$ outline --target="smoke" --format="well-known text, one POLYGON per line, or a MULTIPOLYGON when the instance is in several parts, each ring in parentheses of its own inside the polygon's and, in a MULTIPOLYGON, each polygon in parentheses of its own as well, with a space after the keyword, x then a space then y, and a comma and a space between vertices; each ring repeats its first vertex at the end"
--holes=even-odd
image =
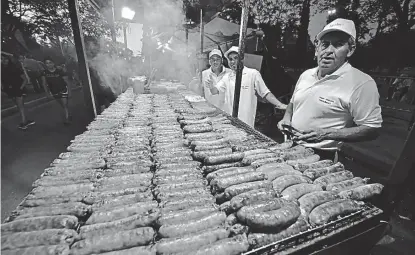
MULTIPOLYGON (((143 24, 143 38, 142 59, 127 60, 124 56, 120 57, 120 52, 116 53, 114 48, 111 49, 111 42, 109 38, 103 38, 86 41, 87 54, 89 66, 96 71, 99 79, 100 86, 104 89, 109 89, 116 95, 122 93, 129 86, 127 79, 134 76, 143 75, 149 76, 155 70, 155 79, 181 80, 186 86, 196 74, 196 69, 197 65, 194 46, 198 44, 190 39, 186 45, 186 35, 184 27, 185 17, 182 1, 162 0, 154 0, 150 1, 141 1, 142 5, 136 6, 142 10, 135 9, 137 15, 141 15, 140 19, 143 24)), ((122 50, 122 44, 118 43, 117 51, 122 50)), ((103 12, 108 13, 108 9, 103 12)))

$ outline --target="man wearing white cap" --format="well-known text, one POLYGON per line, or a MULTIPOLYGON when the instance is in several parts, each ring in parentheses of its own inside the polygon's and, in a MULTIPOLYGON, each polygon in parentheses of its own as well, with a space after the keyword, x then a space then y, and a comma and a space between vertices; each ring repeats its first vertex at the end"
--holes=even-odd
MULTIPOLYGON (((280 102, 270 91, 265 84, 260 73, 254 69, 244 67, 242 73, 239 108, 238 113, 238 118, 253 128, 254 126, 257 104, 257 95, 265 99, 279 109, 285 109, 286 105, 280 102)), ((236 73, 238 60, 239 60, 238 47, 232 46, 225 54, 232 72, 226 74, 215 86, 212 81, 207 81, 206 85, 210 90, 212 94, 224 93, 225 97, 223 110, 229 114, 232 114, 234 97, 236 73)))
POLYGON ((316 49, 318 67, 304 71, 298 81, 291 100, 288 106, 284 117, 278 126, 282 130, 282 124, 290 125, 302 133, 296 139, 305 146, 320 150, 320 154, 326 158, 335 158, 337 150, 343 141, 359 141, 377 138, 377 129, 381 127, 382 122, 381 111, 379 104, 379 95, 375 81, 370 76, 351 66, 347 61, 355 51, 356 29, 353 21, 339 18, 330 23, 317 35, 318 42, 316 49))
POLYGON ((217 49, 213 49, 209 54, 209 61, 210 67, 202 72, 202 82, 203 86, 204 96, 207 101, 220 109, 223 109, 224 101, 224 94, 222 93, 216 94, 212 94, 210 90, 206 85, 208 81, 212 81, 214 86, 223 78, 225 74, 229 73, 231 70, 223 66, 223 59, 222 52, 217 49))

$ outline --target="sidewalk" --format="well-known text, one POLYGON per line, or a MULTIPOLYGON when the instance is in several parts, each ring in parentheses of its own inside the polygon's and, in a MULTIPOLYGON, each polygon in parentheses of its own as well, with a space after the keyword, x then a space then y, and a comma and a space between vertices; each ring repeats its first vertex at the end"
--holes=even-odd
MULTIPOLYGON (((24 102, 26 107, 29 108, 35 107, 39 105, 41 105, 47 102, 54 100, 53 98, 47 98, 44 92, 39 93, 35 93, 34 91, 29 90, 24 98, 24 102)), ((19 111, 18 110, 13 100, 2 94, 1 99, 1 117, 2 119, 10 116, 15 114, 19 111)), ((74 87, 76 88, 72 88, 72 92, 83 89, 81 88, 83 87, 74 87)))

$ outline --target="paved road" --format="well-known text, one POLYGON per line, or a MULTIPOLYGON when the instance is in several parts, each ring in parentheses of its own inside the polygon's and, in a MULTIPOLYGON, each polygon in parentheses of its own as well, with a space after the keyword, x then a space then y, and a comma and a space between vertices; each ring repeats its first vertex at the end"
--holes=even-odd
POLYGON ((11 116, 2 120, 1 127, 1 215, 2 221, 13 211, 31 189, 31 185, 40 175, 47 166, 62 152, 63 152, 75 135, 82 133, 89 122, 84 105, 82 91, 78 90, 73 92, 73 96, 70 100, 70 107, 73 117, 73 124, 70 126, 63 126, 63 112, 58 104, 54 101, 45 104, 32 109, 28 111, 30 118, 35 120, 37 124, 24 131, 18 130, 17 127, 20 119, 18 115, 11 116))

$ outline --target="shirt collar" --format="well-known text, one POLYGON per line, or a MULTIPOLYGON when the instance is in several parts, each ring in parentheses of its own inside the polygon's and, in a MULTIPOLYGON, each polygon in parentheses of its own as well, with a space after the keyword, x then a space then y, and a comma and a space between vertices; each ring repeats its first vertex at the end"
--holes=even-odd
MULTIPOLYGON (((219 75, 220 75, 226 72, 226 69, 222 64, 221 68, 222 66, 222 70, 219 75)), ((215 74, 213 70, 212 71, 212 67, 209 68, 209 69, 211 73, 215 74)))
MULTIPOLYGON (((350 70, 351 66, 347 61, 343 64, 343 65, 339 67, 336 71, 331 74, 327 75, 323 78, 321 79, 328 78, 337 78, 341 76, 350 70)), ((313 75, 318 81, 318 72, 319 68, 317 67, 313 75)))

